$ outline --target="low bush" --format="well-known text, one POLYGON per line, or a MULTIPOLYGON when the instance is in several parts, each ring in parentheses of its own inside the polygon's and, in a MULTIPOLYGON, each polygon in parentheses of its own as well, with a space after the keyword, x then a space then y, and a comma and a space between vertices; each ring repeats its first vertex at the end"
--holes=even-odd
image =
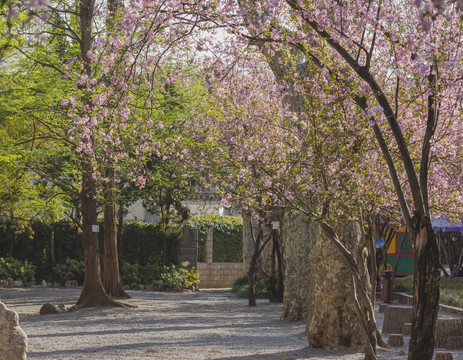
POLYGON ((35 280, 35 266, 31 264, 26 260, 23 262, 14 258, 0 258, 0 279, 6 280, 6 279, 10 278, 16 281, 21 281, 24 283, 33 283, 35 280))
POLYGON ((406 276, 408 277, 400 278, 395 278, 394 281, 394 290, 395 292, 399 292, 412 293, 413 291, 413 276, 406 276))
POLYGON ((85 274, 85 266, 84 261, 80 260, 73 259, 67 258, 64 264, 57 264, 54 269, 52 276, 54 281, 58 282, 62 285, 64 285, 66 281, 72 280, 76 280, 79 285, 83 285, 85 274))
MULTIPOLYGON (((233 282, 232 291, 238 298, 248 298, 249 290, 248 280, 247 277, 240 277, 233 282)), ((256 298, 261 299, 268 298, 267 290, 264 284, 259 281, 255 281, 255 294, 256 298)))
POLYGON ((160 280, 162 274, 165 268, 156 264, 147 264, 149 265, 139 267, 139 276, 141 284, 146 284, 144 285, 152 284, 153 280, 160 280))
POLYGON ((187 289, 196 289, 199 285, 199 275, 194 267, 189 270, 189 263, 185 262, 180 265, 173 265, 169 267, 164 267, 154 264, 149 264, 146 266, 141 266, 138 264, 132 264, 124 262, 121 268, 121 279, 123 284, 128 286, 131 288, 136 288, 140 285, 148 285, 152 284, 153 280, 163 280, 164 286, 168 289, 176 290, 187 289))
POLYGON ((141 283, 140 276, 139 272, 140 268, 139 264, 132 264, 125 262, 124 262, 121 267, 121 280, 123 285, 127 285, 131 288, 136 288, 141 283))
POLYGON ((166 288, 174 290, 189 289, 197 289, 199 285, 199 275, 194 267, 188 270, 189 264, 188 262, 184 262, 179 266, 172 265, 171 267, 166 267, 161 275, 161 279, 162 279, 166 288))

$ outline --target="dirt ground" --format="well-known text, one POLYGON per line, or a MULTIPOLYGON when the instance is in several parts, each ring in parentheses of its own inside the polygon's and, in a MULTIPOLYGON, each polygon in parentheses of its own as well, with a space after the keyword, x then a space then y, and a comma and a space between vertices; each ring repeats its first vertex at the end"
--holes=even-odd
MULTIPOLYGON (((21 289, 0 289, 0 300, 13 310, 19 313, 21 326, 28 336, 28 359, 65 360, 88 359, 120 360, 157 359, 186 359, 255 360, 280 359, 288 360, 323 359, 356 360, 363 359, 363 354, 342 351, 332 352, 308 347, 304 322, 287 323, 279 320, 283 305, 260 300, 257 307, 247 307, 247 300, 237 298, 229 291, 206 291, 184 293, 129 291, 133 298, 125 301, 137 308, 95 308, 60 314, 40 316, 39 309, 45 303, 50 302, 56 304, 63 303, 69 306, 75 304, 80 293, 80 289, 60 289, 25 288, 21 289)), ((379 359, 406 359, 407 348, 380 349, 379 359)), ((454 359, 463 359, 463 352, 454 352, 454 359)), ((376 314, 380 329, 382 322, 382 314, 376 314)))

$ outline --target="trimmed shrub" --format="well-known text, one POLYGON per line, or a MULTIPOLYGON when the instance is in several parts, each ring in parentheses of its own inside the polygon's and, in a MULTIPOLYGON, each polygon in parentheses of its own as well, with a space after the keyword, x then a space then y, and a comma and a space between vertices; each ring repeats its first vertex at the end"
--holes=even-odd
POLYGON ((194 228, 198 229, 198 261, 205 261, 205 243, 207 236, 207 230, 213 229, 213 262, 242 262, 242 240, 243 222, 242 217, 226 216, 222 216, 215 214, 197 215, 189 219, 189 225, 190 229, 194 228))
POLYGON ((149 224, 137 221, 125 223, 123 227, 123 235, 121 240, 122 248, 121 258, 125 261, 132 264, 139 263, 142 267, 151 264, 163 264, 164 257, 167 264, 173 264, 177 263, 177 247, 182 234, 181 229, 173 229, 166 232, 162 231, 159 225, 149 224))

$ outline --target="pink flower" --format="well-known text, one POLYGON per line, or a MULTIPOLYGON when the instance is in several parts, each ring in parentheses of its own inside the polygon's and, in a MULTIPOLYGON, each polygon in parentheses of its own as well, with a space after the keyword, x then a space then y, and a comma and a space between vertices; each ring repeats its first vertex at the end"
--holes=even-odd
POLYGON ((15 8, 11 8, 9 13, 8 16, 9 18, 13 19, 18 17, 19 15, 19 13, 17 9, 15 8))
POLYGON ((144 188, 144 187, 146 183, 146 179, 142 176, 138 176, 138 178, 137 178, 140 188, 144 188))

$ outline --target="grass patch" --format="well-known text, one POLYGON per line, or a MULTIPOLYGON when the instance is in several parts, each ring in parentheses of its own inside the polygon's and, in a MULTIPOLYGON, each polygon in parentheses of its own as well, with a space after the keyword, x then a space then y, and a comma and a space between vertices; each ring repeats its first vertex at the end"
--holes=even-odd
POLYGON ((395 278, 394 281, 394 291, 397 292, 412 293, 413 291, 413 276, 406 276, 408 277, 400 278, 395 278))
MULTIPOLYGON (((248 298, 249 290, 248 280, 247 277, 240 277, 233 282, 232 291, 238 298, 248 298)), ((255 294, 257 299, 264 299, 268 297, 267 292, 265 285, 258 281, 255 284, 255 294)))
MULTIPOLYGON (((452 278, 442 278, 440 284, 440 303, 463 308, 463 278, 452 278)), ((394 281, 394 288, 395 292, 403 292, 411 294, 413 291, 413 276, 402 278, 396 278, 394 281)))

